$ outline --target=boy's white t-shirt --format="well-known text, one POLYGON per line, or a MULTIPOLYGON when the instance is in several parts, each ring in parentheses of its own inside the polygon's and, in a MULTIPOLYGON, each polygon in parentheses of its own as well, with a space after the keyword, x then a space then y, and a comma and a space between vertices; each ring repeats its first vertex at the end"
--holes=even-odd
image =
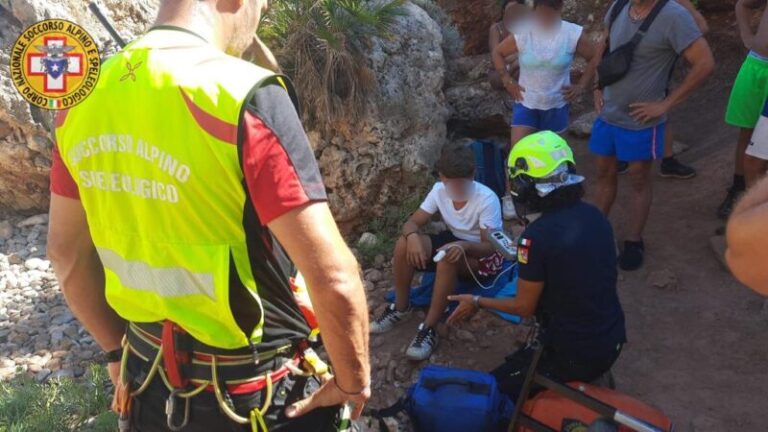
POLYGON ((495 230, 502 227, 502 215, 500 201, 497 195, 489 188, 481 183, 475 182, 475 192, 463 208, 456 210, 453 201, 449 198, 443 182, 437 182, 419 208, 430 214, 434 214, 439 211, 443 220, 454 236, 462 240, 474 242, 481 242, 481 229, 495 230))
POLYGON ((556 29, 543 29, 531 21, 527 21, 524 25, 519 26, 514 34, 519 53, 520 75, 519 83, 525 90, 522 103, 527 109, 548 110, 563 107, 568 103, 562 93, 562 88, 571 84, 570 71, 578 43, 583 31, 582 26, 563 20, 556 29))

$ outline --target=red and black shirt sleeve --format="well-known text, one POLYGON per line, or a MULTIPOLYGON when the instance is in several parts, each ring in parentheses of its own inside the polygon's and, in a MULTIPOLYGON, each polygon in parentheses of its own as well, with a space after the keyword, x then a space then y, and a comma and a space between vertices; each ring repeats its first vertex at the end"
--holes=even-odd
POLYGON ((64 163, 59 152, 57 144, 54 143, 52 151, 52 165, 50 175, 50 191, 55 194, 69 198, 76 199, 80 199, 78 187, 71 174, 64 163))
MULTIPOLYGON (((243 216, 243 223, 251 269, 257 284, 264 315, 263 337, 260 345, 264 349, 271 349, 287 343, 295 343, 307 336, 309 329, 294 299, 288 281, 295 271, 293 263, 267 227, 269 223, 291 211, 312 202, 322 202, 328 199, 314 154, 295 107, 286 89, 275 80, 253 90, 240 119, 238 143, 247 196, 243 216)), ((247 334, 259 321, 259 305, 254 303, 251 296, 238 280, 233 279, 230 299, 233 315, 247 334)))
POLYGON ((315 156, 291 98, 283 87, 276 83, 258 88, 253 93, 245 108, 241 121, 241 142, 242 166, 249 196, 262 224, 266 225, 289 211, 311 202, 326 201, 327 197, 315 156))

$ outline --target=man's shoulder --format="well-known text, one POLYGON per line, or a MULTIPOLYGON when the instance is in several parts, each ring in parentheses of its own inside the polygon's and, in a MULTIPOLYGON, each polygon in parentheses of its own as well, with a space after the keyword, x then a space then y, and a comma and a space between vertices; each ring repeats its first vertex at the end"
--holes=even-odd
POLYGON ((674 23, 679 23, 683 20, 692 20, 693 18, 689 11, 675 0, 668 0, 666 4, 657 17, 657 21, 665 25, 670 25, 674 23))

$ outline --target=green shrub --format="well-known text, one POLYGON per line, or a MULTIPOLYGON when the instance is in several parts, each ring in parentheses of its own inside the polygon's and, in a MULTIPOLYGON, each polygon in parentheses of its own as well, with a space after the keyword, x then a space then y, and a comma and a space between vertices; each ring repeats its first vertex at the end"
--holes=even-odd
POLYGON ((374 244, 357 246, 362 263, 366 267, 370 267, 373 263, 376 256, 382 255, 386 258, 390 258, 394 249, 394 245, 401 234, 401 228, 403 224, 418 208, 421 202, 422 197, 418 195, 414 195, 403 202, 401 206, 388 208, 382 215, 371 220, 364 230, 377 236, 377 240, 374 244))
POLYGON ((41 384, 29 377, 21 376, 5 382, 0 382, 0 432, 105 431, 115 431, 117 424, 117 417, 108 410, 112 399, 109 390, 109 376, 102 366, 93 366, 84 378, 77 380, 66 378, 52 380, 45 384, 41 384))
POLYGON ((322 127, 330 130, 334 119, 343 118, 353 121, 361 114, 365 97, 375 86, 375 78, 365 61, 364 48, 370 37, 389 37, 394 20, 405 12, 402 6, 405 0, 372 1, 368 0, 285 0, 273 2, 259 30, 260 37, 272 48, 286 74, 291 77, 301 98, 305 120, 310 127, 322 127))

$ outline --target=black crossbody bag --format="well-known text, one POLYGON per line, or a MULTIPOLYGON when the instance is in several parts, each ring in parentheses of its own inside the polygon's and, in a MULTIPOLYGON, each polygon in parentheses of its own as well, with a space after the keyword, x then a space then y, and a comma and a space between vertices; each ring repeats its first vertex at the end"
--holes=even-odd
MULTIPOLYGON (((597 69, 598 73, 598 87, 602 89, 619 81, 628 73, 633 60, 635 51, 638 45, 660 12, 669 0, 659 0, 645 20, 637 32, 630 41, 610 52, 606 53, 597 69)), ((608 31, 610 32, 612 26, 624 8, 629 2, 629 0, 618 0, 611 12, 608 31)))

